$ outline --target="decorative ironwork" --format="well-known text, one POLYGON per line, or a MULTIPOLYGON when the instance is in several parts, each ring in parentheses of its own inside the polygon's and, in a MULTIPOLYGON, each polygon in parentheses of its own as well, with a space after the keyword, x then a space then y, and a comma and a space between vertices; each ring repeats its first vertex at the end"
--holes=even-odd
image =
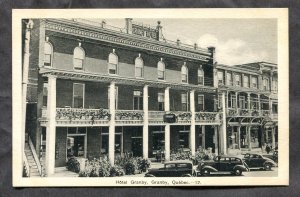
POLYGON ((235 109, 228 109, 228 115, 231 116, 235 116, 237 114, 237 110, 235 109))
POLYGON ((216 116, 220 113, 214 112, 196 112, 195 115, 195 120, 198 121, 209 121, 209 122, 213 121, 217 121, 219 118, 219 121, 221 117, 220 116, 218 117, 216 116))
POLYGON ((120 110, 116 111, 116 116, 115 114, 116 120, 143 120, 143 111, 133 111, 125 110, 119 111, 120 110))
POLYGON ((247 109, 241 109, 240 111, 240 115, 243 116, 249 116, 250 115, 250 111, 247 109))
POLYGON ((110 114, 108 110, 104 109, 88 109, 70 108, 57 108, 56 111, 56 119, 59 120, 67 120, 71 121, 76 120, 88 120, 92 121, 92 123, 96 120, 110 120, 111 115, 110 114))

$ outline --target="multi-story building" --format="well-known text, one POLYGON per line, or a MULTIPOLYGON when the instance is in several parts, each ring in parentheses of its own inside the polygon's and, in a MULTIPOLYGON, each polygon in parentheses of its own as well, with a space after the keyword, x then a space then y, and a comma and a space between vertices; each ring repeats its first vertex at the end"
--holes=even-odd
MULTIPOLYGON (((222 128, 221 124, 225 117, 217 106, 217 88, 214 84, 214 48, 199 48, 196 44, 192 46, 182 44, 179 40, 172 42, 165 39, 162 34, 162 27, 159 21, 156 27, 136 23, 129 19, 125 20, 126 27, 123 29, 111 27, 104 22, 100 23, 78 19, 74 20, 60 19, 33 20, 34 25, 31 31, 30 50, 27 116, 26 131, 38 155, 45 149, 45 166, 47 175, 53 174, 55 167, 65 166, 68 155, 74 155, 78 157, 93 158, 103 155, 108 155, 110 162, 114 164, 115 155, 127 153, 147 158, 154 157, 159 151, 163 151, 166 160, 170 159, 170 153, 179 149, 189 149, 194 156, 197 147, 212 148, 213 152, 226 153, 226 138, 222 133, 226 133, 222 128)), ((258 71, 247 71, 246 64, 239 67, 217 67, 219 73, 223 68, 227 71, 231 70, 249 74, 248 84, 255 77, 259 76, 258 71)), ((259 90, 262 108, 258 109, 260 114, 264 112, 263 89, 250 89, 242 92, 246 95, 250 90, 253 98, 259 90)), ((232 101, 228 106, 237 113, 242 111, 237 107, 237 99, 232 101)), ((223 85, 220 89, 228 92, 227 97, 238 91, 223 85)), ((232 114, 231 120, 226 124, 233 127, 233 120, 239 120, 232 114)), ((245 109, 253 110, 249 104, 245 109)), ((243 120, 238 124, 243 124, 243 120)))
MULTIPOLYGON (((264 62, 258 62, 256 63, 252 63, 232 66, 216 65, 214 73, 215 77, 214 84, 218 89, 219 94, 222 93, 225 95, 225 109, 226 122, 222 124, 226 127, 227 147, 229 152, 233 150, 251 150, 257 148, 263 148, 267 143, 274 148, 277 146, 278 138, 278 121, 277 117, 278 111, 278 78, 277 65, 275 64, 264 62)), ((222 103, 220 98, 218 103, 222 103)))

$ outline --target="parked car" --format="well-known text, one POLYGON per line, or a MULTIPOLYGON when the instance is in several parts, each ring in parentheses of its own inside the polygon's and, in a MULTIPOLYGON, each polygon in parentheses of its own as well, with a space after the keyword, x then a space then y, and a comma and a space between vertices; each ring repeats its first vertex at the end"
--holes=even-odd
POLYGON ((242 172, 245 171, 249 171, 247 164, 241 159, 237 157, 221 156, 216 156, 213 160, 203 161, 198 165, 198 175, 200 172, 200 175, 204 176, 208 176, 212 173, 230 173, 235 175, 238 176, 242 175, 242 172))
POLYGON ((244 156, 243 161, 248 165, 249 169, 258 169, 271 170, 271 168, 277 166, 277 164, 271 159, 263 156, 259 154, 246 153, 244 156))
POLYGON ((177 160, 179 161, 175 161, 165 162, 163 168, 153 169, 149 169, 149 170, 145 175, 145 177, 190 177, 193 175, 194 175, 193 165, 191 161, 181 160, 177 160))

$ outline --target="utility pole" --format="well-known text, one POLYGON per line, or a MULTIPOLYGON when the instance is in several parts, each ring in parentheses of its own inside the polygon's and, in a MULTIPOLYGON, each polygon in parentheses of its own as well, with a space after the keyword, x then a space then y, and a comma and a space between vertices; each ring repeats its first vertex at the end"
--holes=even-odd
MULTIPOLYGON (((27 98, 27 94, 28 74, 29 67, 30 47, 30 41, 31 31, 33 27, 33 22, 30 18, 26 23, 25 35, 24 48, 23 61, 23 65, 22 87, 22 154, 24 151, 25 145, 25 141, 26 123, 26 112, 27 98)), ((24 162, 24 157, 23 160, 24 162)))

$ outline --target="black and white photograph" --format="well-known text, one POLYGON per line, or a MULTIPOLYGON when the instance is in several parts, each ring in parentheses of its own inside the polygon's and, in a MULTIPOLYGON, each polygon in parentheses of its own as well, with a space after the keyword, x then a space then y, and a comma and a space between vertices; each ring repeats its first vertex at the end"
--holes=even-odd
POLYGON ((289 172, 288 77, 288 38, 287 9, 171 9, 75 10, 13 10, 13 186, 114 186, 118 187, 157 186, 192 186, 288 185, 289 172))

